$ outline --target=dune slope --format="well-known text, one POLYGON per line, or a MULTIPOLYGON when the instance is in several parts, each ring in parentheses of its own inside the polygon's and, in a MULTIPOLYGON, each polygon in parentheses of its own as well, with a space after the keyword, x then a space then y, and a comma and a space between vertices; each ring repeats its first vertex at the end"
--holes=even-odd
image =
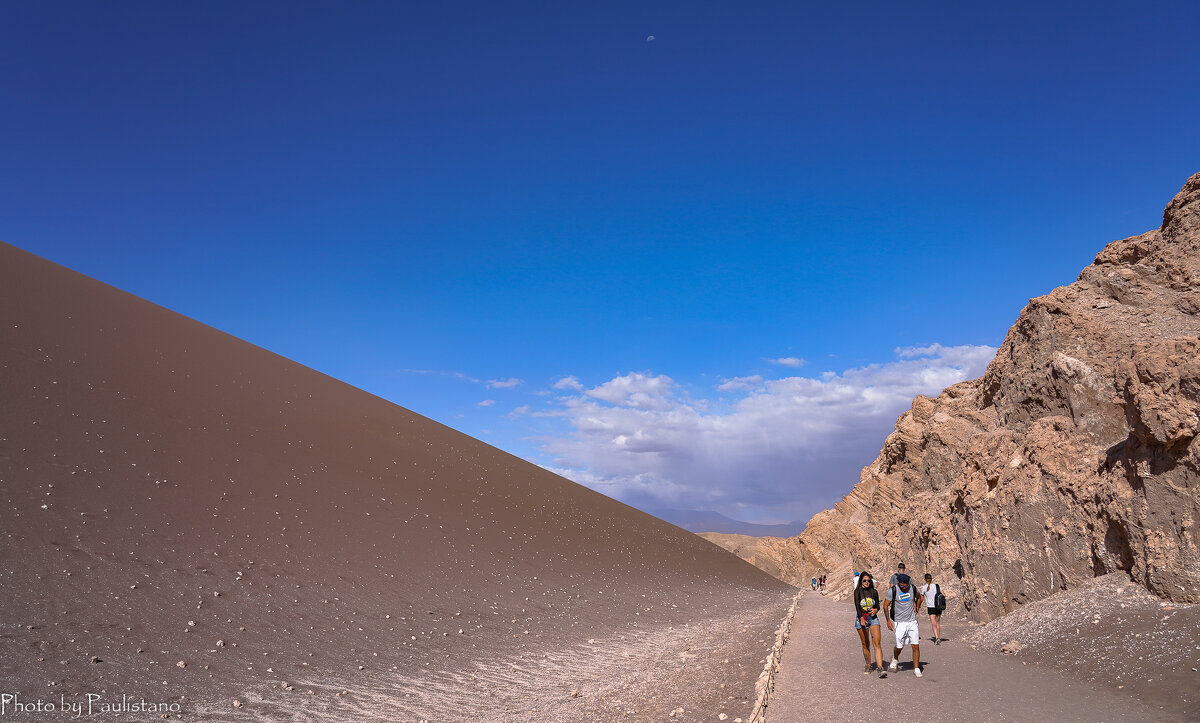
POLYGON ((8 690, 26 699, 94 694, 177 703, 184 717, 323 717, 329 719, 490 719, 522 705, 543 705, 543 717, 571 718, 562 701, 577 687, 584 705, 603 672, 611 688, 623 634, 629 650, 655 636, 660 650, 682 639, 673 630, 710 631, 705 650, 727 662, 706 672, 707 693, 672 659, 671 672, 698 706, 726 700, 718 681, 751 695, 761 629, 770 630, 786 608, 791 589, 715 545, 421 416, 182 316, 7 245, 0 244, 0 547, 1 670, 8 690))

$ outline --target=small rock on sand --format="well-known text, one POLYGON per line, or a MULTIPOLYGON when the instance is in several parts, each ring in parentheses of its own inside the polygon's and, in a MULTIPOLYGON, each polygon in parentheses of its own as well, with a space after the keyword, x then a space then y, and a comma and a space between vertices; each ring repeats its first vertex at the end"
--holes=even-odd
POLYGON ((1022 650, 1024 646, 1014 639, 1004 644, 1001 648, 1001 653, 1008 655, 1015 655, 1022 650))

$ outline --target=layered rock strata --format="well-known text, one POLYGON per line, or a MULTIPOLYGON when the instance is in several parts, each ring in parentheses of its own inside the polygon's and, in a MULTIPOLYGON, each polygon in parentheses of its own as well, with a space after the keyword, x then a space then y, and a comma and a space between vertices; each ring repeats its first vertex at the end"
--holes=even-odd
POLYGON ((836 591, 848 592, 852 571, 868 569, 883 577, 902 559, 913 573, 932 571, 951 599, 971 620, 987 620, 1096 576, 1123 570, 1154 594, 1173 601, 1200 602, 1200 368, 1200 177, 1197 173, 1166 208, 1161 229, 1108 244, 1074 282, 1028 302, 983 377, 949 387, 934 399, 920 396, 900 418, 876 460, 861 472, 860 481, 838 505, 815 516, 797 539, 806 574, 827 571, 836 591))

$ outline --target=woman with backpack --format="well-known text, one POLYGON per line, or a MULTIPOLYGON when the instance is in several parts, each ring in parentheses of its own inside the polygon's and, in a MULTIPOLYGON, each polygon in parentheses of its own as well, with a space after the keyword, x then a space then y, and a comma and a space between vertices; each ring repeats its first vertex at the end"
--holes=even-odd
POLYGON ((931 574, 927 572, 924 576, 925 583, 920 590, 927 606, 927 612, 931 620, 934 641, 936 645, 940 645, 940 618, 945 606, 945 599, 941 592, 939 585, 933 583, 931 574))
POLYGON ((887 671, 883 664, 880 623, 877 616, 881 605, 880 596, 875 589, 872 576, 864 570, 859 577, 853 596, 856 615, 855 626, 860 638, 865 662, 864 673, 869 675, 873 668, 871 657, 871 642, 874 642, 875 658, 880 678, 887 678, 887 671))

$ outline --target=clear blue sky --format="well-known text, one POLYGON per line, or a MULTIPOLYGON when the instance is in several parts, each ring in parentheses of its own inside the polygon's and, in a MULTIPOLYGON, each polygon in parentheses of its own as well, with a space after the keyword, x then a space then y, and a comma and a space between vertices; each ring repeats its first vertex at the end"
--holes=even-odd
MULTIPOLYGON (((845 471, 870 460, 895 416, 895 404, 876 406, 859 447, 838 449, 838 433, 810 446, 827 450, 753 472, 697 482, 697 446, 731 460, 730 419, 749 459, 759 423, 736 415, 762 395, 790 394, 771 382, 864 379, 857 392, 883 384, 863 369, 905 370, 897 348, 996 346, 1027 299, 1073 279, 1105 242, 1158 226, 1165 203, 1200 165, 1200 4, 1194 2, 964 3, 600 3, 388 2, 320 3, 5 2, 0 11, 0 238, 292 358, 644 506, 694 504, 748 519, 789 519, 836 498, 857 479, 845 471), (648 445, 610 466, 600 431, 611 428, 648 445), (740 487, 777 494, 768 505, 737 507, 740 487)), ((980 360, 933 352, 937 363, 974 374, 980 360)))

